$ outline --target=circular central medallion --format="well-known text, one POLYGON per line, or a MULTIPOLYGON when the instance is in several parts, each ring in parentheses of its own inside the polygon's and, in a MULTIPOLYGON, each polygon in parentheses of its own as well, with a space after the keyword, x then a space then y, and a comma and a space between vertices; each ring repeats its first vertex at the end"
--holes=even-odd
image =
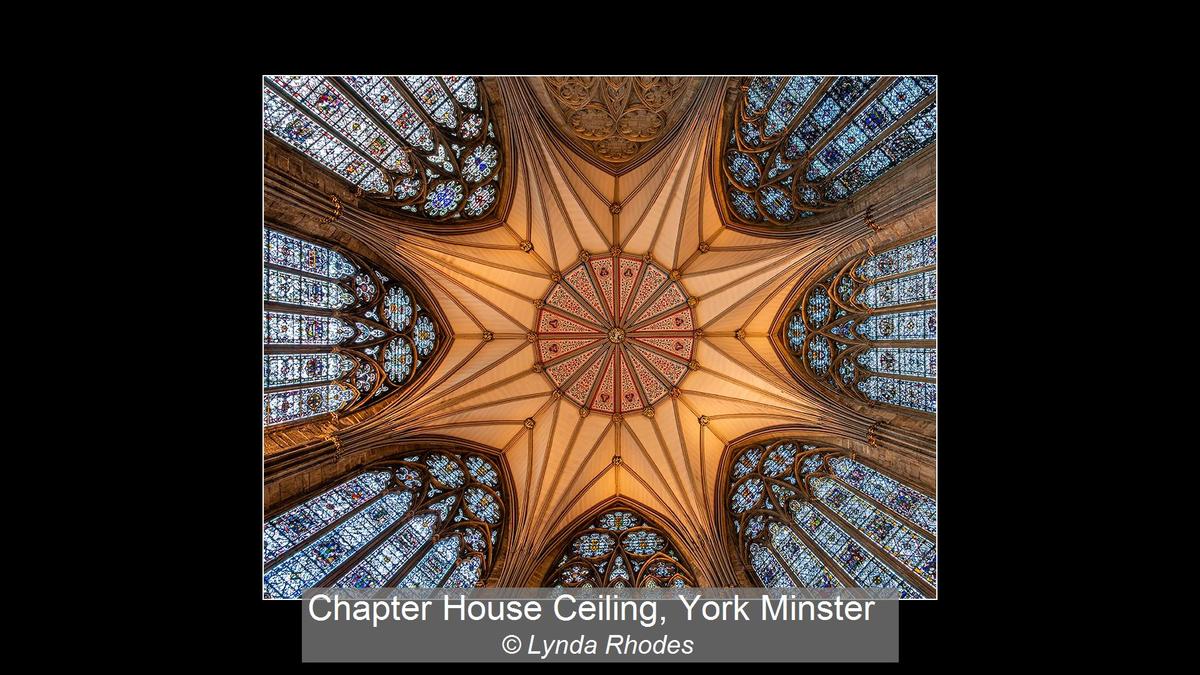
POLYGON ((661 266, 640 256, 607 253, 593 254, 561 275, 544 299, 537 317, 537 343, 543 371, 564 396, 582 407, 605 413, 625 413, 648 408, 669 394, 689 370, 694 344, 694 320, 687 293, 661 266))

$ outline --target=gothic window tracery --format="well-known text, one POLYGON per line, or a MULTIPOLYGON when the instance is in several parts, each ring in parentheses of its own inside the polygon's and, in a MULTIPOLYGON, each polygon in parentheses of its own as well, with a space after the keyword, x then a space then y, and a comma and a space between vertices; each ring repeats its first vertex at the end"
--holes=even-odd
POLYGON ((264 525, 264 598, 299 598, 306 589, 321 586, 349 588, 392 587, 474 587, 488 577, 498 549, 506 506, 497 462, 480 454, 445 450, 414 452, 399 460, 374 466, 269 519, 264 525))
POLYGON ((729 137, 722 162, 726 195, 734 217, 745 223, 789 227, 834 208, 936 140, 936 77, 799 77, 752 77, 736 104, 727 126, 729 137))
POLYGON ((391 278, 352 254, 271 228, 264 228, 263 315, 263 424, 269 427, 335 412, 348 414, 406 389, 427 366, 445 334, 427 310, 428 304, 414 293, 413 286, 391 278))
POLYGON ((332 77, 306 76, 268 76, 263 85, 264 129, 358 188, 368 196, 424 219, 438 221, 475 220, 492 211, 500 191, 503 152, 480 79, 463 76, 354 76, 332 77))
POLYGON ((936 503, 933 498, 859 461, 844 450, 790 439, 771 444, 751 446, 742 450, 733 464, 728 485, 728 508, 739 550, 759 584, 765 587, 840 587, 895 588, 901 598, 933 597, 936 593, 936 503))
POLYGON ((937 317, 936 234, 929 234, 918 239, 892 247, 877 254, 860 256, 804 292, 783 328, 785 343, 806 374, 829 388, 861 401, 891 405, 925 413, 937 413, 937 317))
POLYGON ((665 533, 629 508, 620 507, 607 510, 580 531, 576 532, 546 579, 546 586, 576 588, 621 587, 695 587, 694 577, 665 533))

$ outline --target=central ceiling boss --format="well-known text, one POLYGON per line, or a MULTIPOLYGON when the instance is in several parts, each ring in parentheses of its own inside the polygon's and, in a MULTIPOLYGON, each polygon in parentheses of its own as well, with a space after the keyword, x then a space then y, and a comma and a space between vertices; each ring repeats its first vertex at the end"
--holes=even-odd
POLYGON ((671 392, 689 370, 694 343, 693 301, 682 288, 676 275, 669 274, 649 256, 628 255, 615 250, 605 254, 580 253, 580 262, 559 277, 539 305, 537 339, 541 362, 539 367, 563 395, 580 406, 581 415, 590 410, 612 414, 623 414, 641 410, 649 414, 652 406, 671 392))

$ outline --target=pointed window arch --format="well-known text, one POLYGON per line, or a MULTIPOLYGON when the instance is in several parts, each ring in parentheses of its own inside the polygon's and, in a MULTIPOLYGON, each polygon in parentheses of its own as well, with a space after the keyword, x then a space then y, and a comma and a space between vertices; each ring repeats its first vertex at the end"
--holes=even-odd
POLYGON ((607 510, 574 535, 543 585, 550 587, 589 588, 598 587, 695 587, 695 579, 682 557, 663 530, 626 506, 607 510))
POLYGON ((832 210, 936 140, 936 77, 752 77, 737 101, 725 126, 729 134, 721 164, 730 214, 738 222, 784 228, 804 224, 806 219, 832 210))
POLYGON ((502 491, 500 463, 480 453, 433 450, 410 454, 397 461, 375 465, 274 516, 264 524, 264 598, 298 598, 308 589, 319 586, 350 588, 390 587, 474 587, 488 577, 498 549, 507 506, 502 491))
POLYGON ((829 388, 863 402, 891 405, 923 413, 937 413, 937 307, 937 235, 930 232, 917 239, 891 247, 879 253, 861 255, 801 294, 797 304, 785 323, 783 340, 804 373, 829 388))
POLYGON ((393 279, 351 253, 270 227, 264 228, 263 315, 263 424, 269 427, 299 421, 331 413, 348 414, 409 388, 443 349, 445 331, 429 312, 430 303, 416 294, 414 285, 393 279))
POLYGON ((264 130, 382 203, 390 204, 418 218, 433 221, 476 220, 491 212, 499 199, 504 151, 490 114, 489 103, 478 78, 459 76, 355 76, 333 77, 307 76, 267 76, 263 84, 264 130))
POLYGON ((901 598, 935 597, 937 580, 936 561, 937 508, 934 498, 853 457, 843 449, 790 439, 770 444, 749 446, 736 453, 727 485, 727 506, 739 552, 759 585, 766 587, 840 587, 895 588, 901 598))

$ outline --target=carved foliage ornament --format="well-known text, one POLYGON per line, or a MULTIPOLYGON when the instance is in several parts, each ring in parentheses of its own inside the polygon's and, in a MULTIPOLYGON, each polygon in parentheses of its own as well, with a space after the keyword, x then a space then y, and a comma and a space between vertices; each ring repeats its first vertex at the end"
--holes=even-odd
POLYGON ((632 160, 646 144, 656 140, 666 128, 673 104, 677 102, 684 89, 684 78, 672 77, 550 77, 543 80, 544 86, 563 112, 567 129, 575 136, 585 142, 597 156, 607 161, 618 163, 632 160))

